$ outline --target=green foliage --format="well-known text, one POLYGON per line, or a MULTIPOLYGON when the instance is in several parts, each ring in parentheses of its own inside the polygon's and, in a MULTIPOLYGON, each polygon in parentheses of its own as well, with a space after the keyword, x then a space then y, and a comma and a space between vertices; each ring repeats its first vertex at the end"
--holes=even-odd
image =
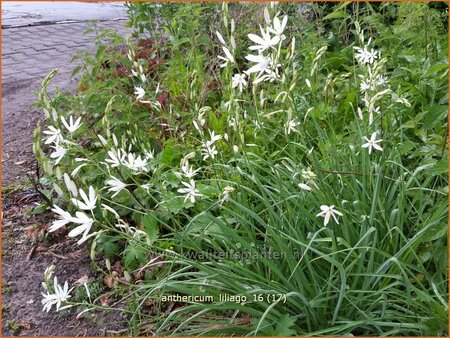
MULTIPOLYGON (((54 74, 44 80, 39 104, 46 114, 48 124, 63 131, 67 153, 58 161, 40 141, 40 125, 34 134, 34 151, 49 181, 62 192, 54 202, 72 215, 81 212, 72 199, 92 187, 97 198, 95 206, 84 215, 92 219, 92 258, 97 252, 110 260, 121 260, 125 269, 119 279, 132 334, 168 335, 412 335, 447 335, 448 299, 447 251, 448 177, 448 49, 443 8, 427 3, 281 3, 274 7, 261 4, 175 3, 128 3, 130 23, 136 30, 135 39, 124 41, 113 35, 108 46, 103 42, 111 33, 100 31, 96 55, 78 54, 84 65, 73 72, 83 74, 77 95, 58 93, 51 99, 45 90, 54 74), (288 14, 287 26, 274 44, 260 51, 270 59, 265 71, 245 74, 241 89, 235 77, 254 66, 247 54, 258 54, 248 34, 259 34, 257 26, 266 27, 267 16, 280 21, 288 14), (214 297, 212 302, 189 301, 173 308, 161 298, 172 294, 214 297), (74 114, 82 117, 83 125, 74 133, 67 133, 59 119, 74 114), (243 303, 221 299, 222 294, 247 298, 243 303), (73 179, 77 195, 68 187, 64 172, 73 179), (144 309, 148 300, 152 300, 158 316, 144 309), (375 60, 360 61, 363 47, 375 60), (151 322, 151 332, 139 324, 151 322), (375 140, 382 150, 370 143, 375 140)), ((72 222, 69 229, 78 227, 80 223, 72 222)))

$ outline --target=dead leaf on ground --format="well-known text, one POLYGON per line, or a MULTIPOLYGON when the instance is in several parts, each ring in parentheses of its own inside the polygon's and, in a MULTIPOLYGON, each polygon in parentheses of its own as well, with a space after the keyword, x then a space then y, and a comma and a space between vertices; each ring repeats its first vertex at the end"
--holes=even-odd
POLYGON ((80 285, 87 284, 89 280, 89 277, 87 275, 83 275, 83 276, 78 279, 78 280, 74 282, 74 285, 80 285))
POLYGON ((112 272, 114 273, 110 275, 106 275, 103 279, 103 282, 108 288, 113 289, 117 284, 117 280, 116 276, 114 276, 115 271, 112 272))
POLYGON ((26 330, 30 330, 32 326, 32 323, 28 321, 21 320, 20 319, 19 324, 22 328, 26 330))
POLYGON ((100 297, 100 302, 102 306, 106 307, 108 306, 109 298, 107 295, 104 295, 100 297))
POLYGON ((27 239, 32 240, 36 239, 37 238, 42 238, 45 234, 45 229, 49 226, 46 224, 35 224, 24 228, 24 232, 27 239))
POLYGON ((146 300, 143 304, 144 307, 154 307, 156 303, 156 300, 154 298, 150 298, 146 300))

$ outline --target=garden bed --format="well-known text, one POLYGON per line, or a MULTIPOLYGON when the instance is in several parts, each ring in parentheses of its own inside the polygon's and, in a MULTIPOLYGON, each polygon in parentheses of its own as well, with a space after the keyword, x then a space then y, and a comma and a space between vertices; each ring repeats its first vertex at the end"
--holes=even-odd
POLYGON ((126 333, 132 335, 428 335, 446 335, 448 314, 447 233, 448 195, 448 50, 443 11, 426 3, 343 4, 155 4, 137 3, 129 5, 130 22, 139 34, 149 34, 145 40, 115 38, 111 47, 99 43, 96 55, 80 54, 83 65, 73 72, 82 74, 77 95, 48 95, 47 88, 56 72, 47 75, 39 95, 39 105, 46 117, 45 127, 39 124, 34 134, 34 152, 44 174, 39 183, 44 201, 40 210, 48 221, 39 235, 52 243, 46 248, 36 245, 33 251, 91 261, 92 271, 79 271, 76 284, 68 266, 72 259, 43 264, 44 310, 75 313, 87 320, 95 313, 118 313, 117 323, 127 322, 126 333))

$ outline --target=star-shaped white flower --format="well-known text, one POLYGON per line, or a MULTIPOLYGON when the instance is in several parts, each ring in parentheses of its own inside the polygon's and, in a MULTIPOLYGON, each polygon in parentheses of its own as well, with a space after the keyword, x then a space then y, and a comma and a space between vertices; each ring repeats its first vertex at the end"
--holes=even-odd
POLYGON ((300 132, 295 128, 299 125, 299 122, 295 119, 291 120, 290 118, 286 123, 285 128, 287 136, 288 135, 292 132, 296 132, 296 133, 300 132))
POLYGON ((80 225, 69 232, 68 236, 71 237, 75 237, 81 234, 83 234, 82 238, 77 242, 77 244, 81 244, 85 241, 92 236, 88 236, 90 230, 94 221, 92 218, 88 217, 85 213, 81 212, 76 212, 75 217, 72 218, 72 222, 80 225))
POLYGON ((58 214, 60 219, 52 221, 52 226, 49 227, 48 231, 51 232, 55 231, 67 224, 71 222, 72 222, 72 217, 70 213, 65 211, 58 207, 59 206, 54 205, 52 211, 57 214, 58 214))
POLYGON ((126 157, 123 162, 123 165, 130 169, 131 170, 137 173, 141 171, 144 172, 148 172, 148 167, 147 169, 148 162, 146 158, 143 159, 140 155, 138 156, 132 153, 128 153, 126 157))
POLYGON ((142 100, 144 98, 145 94, 145 90, 141 87, 135 87, 135 92, 133 93, 137 96, 136 99, 138 100, 142 100))
POLYGON ((213 129, 213 131, 209 130, 210 138, 211 138, 210 143, 211 144, 212 144, 217 141, 221 139, 222 139, 222 135, 218 134, 217 136, 214 131, 213 129))
POLYGON ((184 164, 181 167, 181 171, 183 172, 175 172, 175 175, 181 180, 183 176, 189 179, 190 179, 196 176, 197 173, 200 169, 193 170, 193 166, 188 164, 190 163, 188 161, 187 159, 184 164))
POLYGON ((61 120, 66 129, 71 133, 75 132, 82 124, 81 121, 81 117, 79 117, 74 123, 73 116, 69 116, 69 124, 63 116, 61 116, 61 120))
POLYGON ((48 129, 43 132, 44 134, 49 135, 45 142, 45 144, 49 144, 53 143, 57 146, 63 139, 63 137, 59 128, 56 128, 52 126, 49 126, 48 129))
POLYGON ((334 209, 334 205, 329 206, 323 205, 322 206, 321 204, 320 209, 323 210, 316 215, 318 217, 324 217, 324 226, 326 226, 329 222, 332 216, 337 225, 338 224, 339 224, 338 220, 336 216, 342 216, 344 215, 340 212, 334 209))
POLYGON ((126 156, 126 154, 124 150, 119 148, 120 149, 113 149, 108 151, 108 153, 109 159, 105 159, 105 162, 111 163, 111 167, 117 167, 122 164, 125 160, 126 156))
POLYGON ((248 61, 253 62, 257 64, 253 66, 244 72, 247 74, 255 73, 259 72, 260 73, 266 71, 272 60, 268 57, 264 57, 263 55, 248 55, 245 57, 248 61))
POLYGON ((177 190, 179 193, 186 194, 184 201, 186 202, 188 199, 192 202, 190 203, 195 203, 195 198, 198 197, 203 196, 198 189, 196 189, 194 180, 190 180, 190 182, 188 183, 184 182, 180 182, 187 188, 181 188, 177 190))
POLYGON ((205 147, 201 149, 201 153, 203 157, 203 160, 205 160, 209 158, 210 157, 213 159, 216 157, 214 156, 218 154, 218 152, 215 146, 216 145, 211 145, 210 141, 208 141, 202 145, 205 147))
POLYGON ((58 145, 55 147, 51 147, 56 150, 54 152, 50 154, 50 158, 55 159, 56 159, 55 164, 55 165, 59 164, 59 163, 62 159, 66 153, 67 151, 68 150, 58 145))
POLYGON ((47 295, 42 293, 43 297, 42 302, 43 306, 44 304, 43 311, 49 312, 49 311, 53 305, 56 305, 56 310, 58 311, 60 309, 61 303, 67 301, 70 296, 71 298, 70 293, 72 289, 69 290, 67 281, 65 282, 63 287, 61 287, 58 283, 56 275, 54 278, 54 294, 52 294, 47 291, 47 295))
POLYGON ((247 86, 247 81, 245 80, 246 74, 235 74, 232 78, 232 88, 240 87, 239 88, 240 92, 242 92, 243 88, 243 87, 247 86))
POLYGON ((355 46, 354 48, 357 52, 356 56, 355 57, 359 63, 364 64, 372 64, 379 56, 379 52, 375 51, 374 51, 373 47, 370 51, 367 45, 363 48, 355 46))
POLYGON ((369 139, 366 137, 363 138, 368 142, 360 146, 363 148, 368 148, 369 156, 371 153, 373 148, 377 150, 382 151, 383 150, 381 146, 377 143, 381 143, 379 142, 384 141, 382 139, 376 140, 376 132, 374 132, 369 139))
POLYGON ((113 198, 124 189, 128 186, 128 185, 124 183, 115 177, 111 175, 111 179, 106 181, 106 184, 110 186, 110 187, 108 190, 108 192, 116 192, 110 197, 113 198))
POLYGON ((360 85, 360 89, 361 93, 365 93, 367 91, 371 89, 371 86, 369 81, 365 82, 367 81, 362 81, 360 85))
POLYGON ((74 204, 76 206, 82 210, 93 210, 96 206, 97 198, 94 187, 93 186, 89 186, 89 198, 86 194, 82 189, 79 190, 79 194, 80 196, 83 200, 83 202, 74 198, 70 199, 74 204))
POLYGON ((250 46, 249 49, 252 50, 257 50, 260 52, 262 52, 267 49, 279 43, 280 39, 280 37, 276 35, 272 37, 270 35, 269 30, 264 31, 260 26, 261 36, 261 37, 257 35, 253 34, 248 34, 248 38, 252 41, 256 43, 256 45, 250 46))
POLYGON ((272 27, 268 27, 268 30, 273 34, 279 37, 282 42, 286 37, 283 33, 286 27, 288 19, 288 17, 286 14, 281 22, 278 17, 275 16, 273 20, 273 29, 272 27))

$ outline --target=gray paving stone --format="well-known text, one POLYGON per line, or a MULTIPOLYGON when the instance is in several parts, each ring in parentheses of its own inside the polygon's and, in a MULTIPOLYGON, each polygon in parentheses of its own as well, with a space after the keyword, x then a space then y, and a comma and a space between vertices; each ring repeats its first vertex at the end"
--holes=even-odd
MULTIPOLYGON (((19 141, 19 137, 28 140, 32 140, 32 129, 20 129, 24 127, 16 121, 26 121, 34 125, 39 117, 40 112, 29 108, 30 104, 36 101, 35 93, 39 88, 44 77, 54 68, 58 68, 58 74, 55 78, 51 87, 57 86, 64 90, 75 90, 77 82, 69 77, 72 71, 81 61, 70 62, 77 51, 95 51, 95 32, 85 35, 84 32, 91 26, 87 23, 72 23, 70 24, 57 24, 51 25, 2 29, 2 89, 3 93, 2 102, 2 140, 3 144, 2 153, 5 160, 3 165, 13 169, 9 170, 15 175, 22 171, 21 167, 15 164, 9 155, 22 150, 23 144, 19 141)), ((127 29, 123 27, 125 21, 110 21, 100 23, 98 27, 109 27, 118 30, 119 34, 123 36, 127 35, 127 29)), ((32 159, 31 145, 22 151, 28 159, 32 159)), ((3 175, 3 182, 12 181, 16 177, 3 175)))
MULTIPOLYGON (((11 77, 11 73, 7 68, 17 65, 12 72, 16 73, 19 70, 23 74, 30 74, 34 75, 47 73, 52 67, 47 66, 49 63, 55 66, 62 65, 66 65, 73 68, 76 65, 70 65, 70 61, 77 51, 84 50, 95 51, 95 31, 86 35, 83 33, 92 26, 88 23, 73 23, 69 24, 61 24, 3 29, 2 36, 3 40, 2 47, 2 58, 6 67, 3 67, 3 78, 11 77), (27 67, 29 63, 32 67, 27 67), (18 67, 22 69, 15 69, 18 67)), ((125 21, 111 21, 98 23, 98 27, 104 27, 117 29, 119 34, 125 35, 131 33, 130 29, 124 27, 125 21)))

